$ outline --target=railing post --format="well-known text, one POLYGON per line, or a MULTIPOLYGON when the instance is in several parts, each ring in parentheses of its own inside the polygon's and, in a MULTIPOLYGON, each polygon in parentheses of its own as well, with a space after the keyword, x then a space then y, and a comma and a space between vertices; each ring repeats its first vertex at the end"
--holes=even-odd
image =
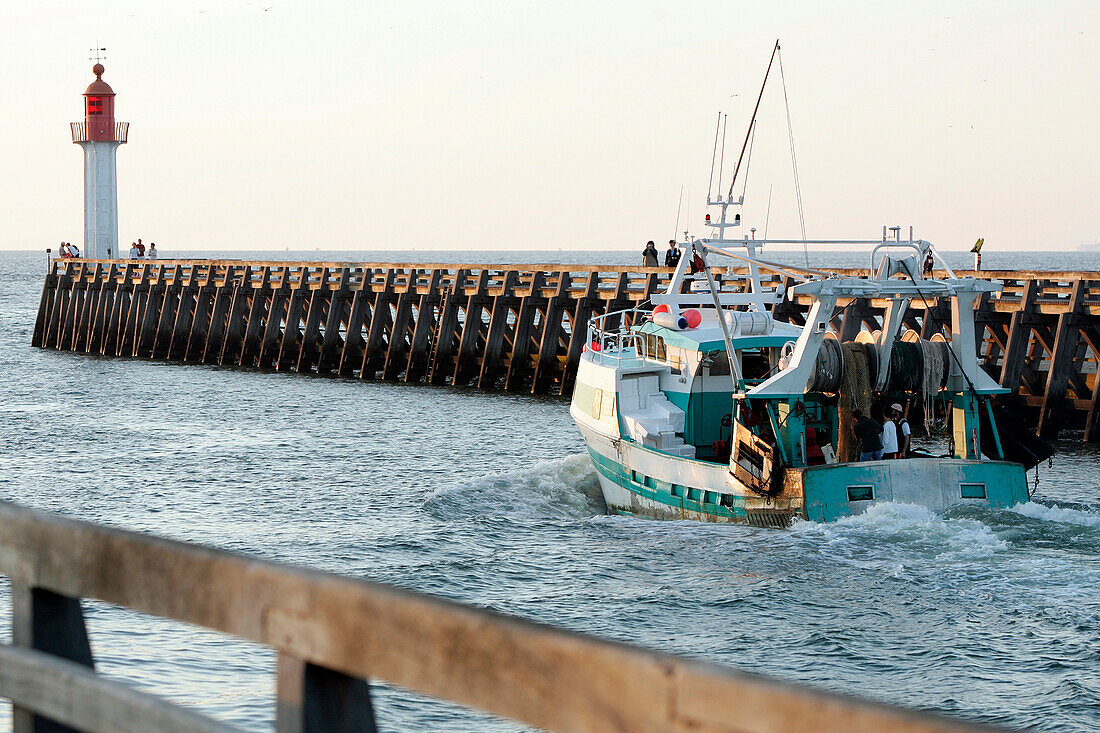
POLYGON ((277 663, 276 718, 276 733, 376 733, 377 729, 367 680, 351 676, 309 663, 280 651, 277 663))
MULTIPOLYGON (((80 599, 61 595, 45 589, 12 582, 12 635, 13 645, 52 654, 94 669, 94 662, 88 638, 80 599)), ((73 729, 14 706, 13 711, 13 733, 76 733, 73 729)))

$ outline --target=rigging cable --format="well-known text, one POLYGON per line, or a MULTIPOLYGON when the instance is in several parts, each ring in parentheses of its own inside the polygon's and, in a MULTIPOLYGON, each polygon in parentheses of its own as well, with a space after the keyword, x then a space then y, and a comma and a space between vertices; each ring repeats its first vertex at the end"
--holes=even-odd
MULTIPOLYGON (((797 206, 799 215, 803 241, 807 239, 797 162, 789 104, 781 53, 777 46, 779 67, 782 84, 784 99, 791 157, 797 206)), ((803 245, 806 268, 809 266, 808 248, 804 241, 803 245)))
POLYGON ((766 243, 768 229, 770 221, 770 211, 772 196, 772 192, 774 184, 770 184, 769 189, 769 193, 764 231, 764 236, 763 238, 766 243))
POLYGON ((756 126, 755 121, 751 127, 749 147, 745 167, 745 173, 743 183, 741 198, 743 199, 747 190, 747 182, 751 164, 751 158, 754 145, 756 126))
MULTIPOLYGON (((715 166, 717 152, 719 127, 721 122, 721 113, 719 113, 718 121, 716 125, 716 131, 714 144, 712 152, 712 162, 710 172, 710 178, 708 182, 708 192, 707 197, 709 202, 712 192, 714 168, 715 166)), ((719 191, 721 188, 721 182, 719 182, 719 191)))
MULTIPOLYGON (((673 240, 678 239, 678 232, 680 217, 683 201, 684 186, 682 183, 681 187, 676 218, 676 223, 674 227, 673 240)), ((709 198, 709 191, 708 196, 709 198)))

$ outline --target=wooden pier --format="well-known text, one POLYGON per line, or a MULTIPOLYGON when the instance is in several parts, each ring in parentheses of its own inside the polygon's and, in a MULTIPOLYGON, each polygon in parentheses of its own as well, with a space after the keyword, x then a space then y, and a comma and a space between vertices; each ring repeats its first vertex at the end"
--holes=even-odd
POLYGON ((14 733, 230 733, 240 730, 96 673, 81 599, 88 598, 211 629, 272 647, 277 652, 275 716, 276 733, 372 733, 386 720, 373 709, 371 683, 382 681, 552 731, 587 733, 777 733, 809 731, 824 733, 979 733, 993 728, 816 690, 716 665, 606 641, 384 585, 72 520, 0 501, 0 573, 11 578, 13 643, 0 645, 0 696, 13 702, 14 733))
MULTIPOLYGON (((33 337, 33 346, 85 353, 328 374, 364 379, 467 386, 516 392, 569 394, 591 316, 637 306, 668 285, 669 268, 516 265, 178 260, 147 261, 58 259, 47 274, 33 337)), ((1003 280, 1004 290, 977 303, 977 346, 984 369, 1014 393, 1009 405, 1049 438, 1066 428, 1082 430, 1086 441, 1099 441, 1100 272, 985 271, 957 273, 1003 280)), ((879 329, 886 301, 858 299, 841 303, 832 325, 843 341, 851 338, 862 328, 879 329)), ((906 316, 906 324, 927 339, 950 324, 948 304, 933 298, 912 301, 906 316)), ((782 317, 800 324, 808 307, 808 298, 780 305, 782 317)), ((725 268, 713 269, 719 281, 729 279, 725 268)), ((840 274, 865 275, 866 270, 839 270, 840 274)))

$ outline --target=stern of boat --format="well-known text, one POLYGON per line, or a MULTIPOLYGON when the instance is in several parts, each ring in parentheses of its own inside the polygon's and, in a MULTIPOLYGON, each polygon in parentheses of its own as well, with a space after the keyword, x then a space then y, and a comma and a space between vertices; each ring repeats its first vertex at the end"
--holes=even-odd
POLYGON ((935 458, 910 458, 815 466, 786 470, 786 482, 799 484, 804 497, 806 518, 812 521, 825 522, 860 513, 875 503, 889 502, 919 504, 939 513, 958 504, 1006 508, 1028 500, 1025 468, 1019 464, 1000 461, 983 461, 935 458))

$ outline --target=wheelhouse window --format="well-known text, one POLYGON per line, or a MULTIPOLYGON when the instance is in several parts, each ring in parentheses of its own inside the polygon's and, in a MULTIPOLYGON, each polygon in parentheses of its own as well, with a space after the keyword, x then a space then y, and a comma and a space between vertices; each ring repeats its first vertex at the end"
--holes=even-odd
POLYGON ((724 350, 708 352, 700 363, 708 367, 708 374, 711 376, 728 376, 731 374, 729 358, 724 350))
POLYGON ((649 359, 662 362, 667 361, 667 352, 665 343, 663 338, 651 333, 647 333, 644 340, 646 355, 649 359))
POLYGON ((581 382, 577 382, 574 387, 572 402, 580 411, 593 418, 614 426, 616 421, 615 395, 612 391, 603 390, 581 382))

